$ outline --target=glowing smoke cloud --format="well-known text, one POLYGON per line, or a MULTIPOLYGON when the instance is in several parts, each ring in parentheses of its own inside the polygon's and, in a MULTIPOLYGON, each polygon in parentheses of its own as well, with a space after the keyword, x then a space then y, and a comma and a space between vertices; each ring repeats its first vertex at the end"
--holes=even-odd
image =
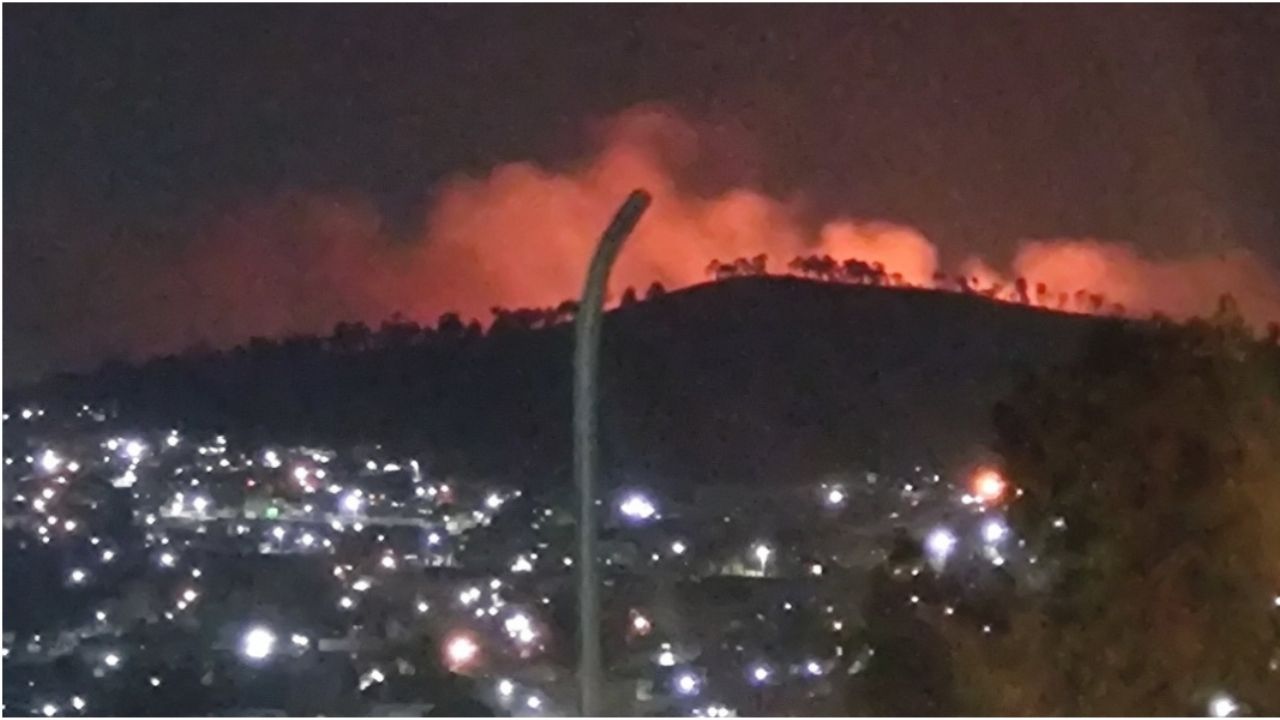
MULTIPOLYGON (((911 284, 928 286, 939 267, 937 248, 916 229, 885 222, 837 217, 812 230, 789 204, 748 189, 734 188, 706 197, 683 191, 678 181, 683 171, 698 162, 698 137, 690 125, 668 110, 641 106, 603 123, 597 151, 569 169, 553 170, 523 161, 501 165, 482 177, 458 177, 446 182, 435 196, 418 239, 411 243, 390 236, 374 206, 356 196, 288 194, 238 212, 195 240, 178 260, 140 261, 152 282, 121 305, 100 331, 111 343, 151 352, 177 350, 204 340, 217 347, 245 341, 248 337, 327 332, 338 320, 362 320, 374 325, 397 311, 430 324, 443 312, 455 310, 488 323, 491 307, 549 306, 576 295, 593 245, 618 203, 633 187, 644 186, 655 200, 617 264, 610 291, 615 299, 627 285, 641 290, 655 280, 672 289, 704 281, 707 262, 768 253, 771 272, 782 273, 792 256, 814 254, 879 262, 911 284)), ((1136 315, 1159 310, 1176 317, 1211 313, 1221 292, 1233 292, 1246 316, 1258 323, 1280 318, 1280 282, 1248 252, 1160 261, 1142 257, 1128 246, 1089 240, 1037 240, 1024 243, 1007 272, 970 257, 960 268, 988 283, 1024 276, 1032 287, 1043 281, 1054 292, 1096 291, 1136 315)))

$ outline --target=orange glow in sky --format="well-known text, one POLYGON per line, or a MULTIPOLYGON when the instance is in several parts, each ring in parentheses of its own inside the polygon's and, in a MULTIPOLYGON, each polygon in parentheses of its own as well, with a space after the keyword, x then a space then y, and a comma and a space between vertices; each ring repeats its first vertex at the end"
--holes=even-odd
POLYGON ((973 477, 971 484, 973 494, 984 504, 993 504, 1002 499, 1007 488, 1007 483, 998 471, 988 468, 984 468, 976 473, 973 477))

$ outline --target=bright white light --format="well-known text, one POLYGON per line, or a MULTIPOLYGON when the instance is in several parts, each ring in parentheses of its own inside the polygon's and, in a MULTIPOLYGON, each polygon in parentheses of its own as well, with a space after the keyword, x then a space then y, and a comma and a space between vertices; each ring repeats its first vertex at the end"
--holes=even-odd
POLYGON ((53 498, 56 492, 51 488, 44 488, 41 492, 41 497, 47 500, 53 498))
POLYGON ((34 414, 32 410, 24 408, 21 412, 21 415, 24 420, 29 420, 34 414))
POLYGON ((497 690, 500 696, 504 697, 510 697, 515 690, 514 683, 507 679, 501 679, 497 685, 497 690))
POLYGON ((677 555, 682 555, 686 552, 687 548, 686 544, 683 542, 678 540, 671 543, 671 550, 673 554, 677 555))
POLYGON ((1220 718, 1232 716, 1238 712, 1239 707, 1236 701, 1231 696, 1221 693, 1211 697, 1208 708, 1211 716, 1220 718))
POLYGON ((459 595, 459 600, 464 606, 468 606, 480 598, 481 591, 477 588, 473 587, 462 591, 459 595))
POLYGON ((41 711, 46 717, 52 717, 57 713, 58 709, 53 703, 47 703, 42 706, 41 711))
POLYGON ((508 634, 514 636, 522 632, 531 628, 531 621, 527 616, 521 613, 518 613, 508 618, 504 621, 504 628, 508 634))
POLYGON ((810 573, 815 576, 820 576, 823 574, 824 570, 823 566, 818 563, 813 563, 810 568, 810 573))
POLYGON ((309 547, 313 545, 315 540, 314 536, 310 533, 304 533, 300 539, 300 543, 305 547, 309 547))
POLYGON ((353 514, 359 512, 362 506, 363 502, 359 495, 354 491, 343 496, 341 503, 342 509, 353 514))
POLYGON ((762 683, 767 681, 771 675, 770 669, 763 665, 758 665, 753 667, 750 674, 753 681, 757 683, 762 683))
POLYGON ((120 663, 120 657, 114 653, 108 653, 104 658, 104 663, 107 667, 112 668, 118 667, 120 663))
POLYGON ((304 635, 295 633, 291 635, 291 642, 296 646, 305 648, 310 645, 310 640, 304 635))
POLYGON ((846 496, 843 490, 837 487, 833 487, 826 493, 826 501, 829 506, 839 506, 845 501, 846 496))
POLYGON ((954 549, 957 543, 957 539, 951 531, 945 528, 937 528, 930 532, 925 541, 925 548, 930 558, 935 564, 940 565, 945 562, 954 549))
POLYGON ((209 505, 209 500, 202 496, 197 496, 192 501, 192 506, 197 513, 203 514, 209 505))
POLYGON ((161 684, 161 679, 157 676, 152 676, 149 681, 152 687, 159 687, 161 684))
POLYGON ((74 709, 78 711, 82 711, 85 708, 86 704, 83 698, 79 696, 73 696, 70 702, 74 709))
POLYGON ((251 660, 261 660, 267 658, 273 653, 276 641, 274 633, 263 627, 253 627, 246 633, 242 641, 242 653, 251 660))
POLYGON ((753 553, 756 558, 761 564, 763 566, 767 563, 773 551, 767 545, 759 544, 753 548, 753 553))
POLYGON ((285 529, 281 526, 277 526, 270 531, 272 535, 277 541, 281 541, 285 538, 286 534, 285 529))
POLYGON ((343 609, 351 609, 354 605, 354 601, 348 596, 342 596, 339 601, 339 606, 343 609))
POLYGON ((698 689, 698 682, 696 676, 690 673, 686 673, 679 676, 676 681, 677 690, 682 694, 687 695, 691 695, 696 693, 698 689))
POLYGON ((95 612, 95 619, 99 622, 103 622, 107 619, 107 614, 103 611, 100 610, 95 612))
POLYGON ((45 450, 40 457, 40 465, 43 470, 48 473, 52 473, 56 471, 63 461, 54 450, 45 450))
POLYGON ((526 705, 531 709, 538 710, 542 705, 542 701, 539 697, 535 695, 530 695, 526 701, 526 705))
POLYGON ((193 589, 189 588, 182 593, 182 599, 189 603, 195 601, 199 594, 193 589))
POLYGON ((490 509, 498 509, 503 503, 503 499, 498 494, 494 493, 487 496, 485 502, 486 507, 490 509))
POLYGON ((172 433, 166 437, 166 443, 168 447, 175 447, 179 444, 180 440, 179 436, 175 433, 172 433))
POLYGON ((78 524, 75 520, 69 519, 64 523, 64 528, 67 532, 71 532, 75 530, 78 524))
POLYGON ((124 450, 125 454, 132 460, 138 460, 145 451, 145 446, 141 441, 135 440, 131 440, 126 443, 124 450))
POLYGON ((83 569, 75 568, 70 572, 69 577, 70 581, 74 584, 82 584, 87 578, 87 574, 83 569))
POLYGON ((1004 523, 997 519, 993 518, 986 521, 982 527, 982 536, 985 542, 989 544, 994 544, 999 542, 1007 536, 1008 530, 1004 523))
POLYGON ((671 650, 662 650, 657 657, 657 664, 662 667, 673 667, 676 663, 676 658, 674 654, 671 650))
POLYGON ((360 578, 352 584, 352 589, 358 592, 365 592, 372 586, 369 580, 365 578, 360 578))
POLYGON ((427 543, 432 546, 436 545, 440 542, 441 538, 439 534, 435 532, 430 532, 427 538, 427 543))
POLYGON ((632 619, 632 628, 638 633, 643 634, 649 632, 652 626, 650 620, 642 614, 635 614, 632 619))
POLYGON ((392 570, 396 568, 396 560, 392 555, 388 554, 382 557, 380 561, 381 566, 386 569, 392 570))
POLYGON ((516 558, 510 568, 511 572, 516 573, 527 573, 533 571, 533 566, 529 559, 522 555, 516 558))
POLYGON ((806 672, 810 675, 817 676, 822 674, 822 667, 819 662, 812 660, 806 664, 806 672))
POLYGON ((475 659, 479 651, 479 646, 467 635, 458 635, 449 640, 446 646, 446 656, 451 667, 459 667, 470 663, 475 659))
POLYGON ((646 520, 652 518, 656 513, 656 509, 653 503, 647 498, 640 494, 631 494, 623 501, 619 507, 622 513, 628 517, 639 520, 646 520))
POLYGON ((303 466, 294 467, 293 473, 292 473, 295 480, 300 483, 305 483, 309 476, 309 472, 307 468, 303 466))
POLYGON ((421 601, 417 603, 416 609, 419 614, 428 612, 429 608, 429 604, 425 601, 421 601))

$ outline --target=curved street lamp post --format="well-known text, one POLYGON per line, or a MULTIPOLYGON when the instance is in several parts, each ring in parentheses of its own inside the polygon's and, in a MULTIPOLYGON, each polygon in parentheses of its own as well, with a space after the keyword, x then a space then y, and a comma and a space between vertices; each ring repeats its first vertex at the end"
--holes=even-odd
POLYGON ((596 560, 596 513, 595 508, 597 461, 598 360, 604 296, 610 270, 622 246, 651 202, 651 196, 641 188, 631 193, 603 234, 590 264, 575 324, 573 423, 574 435, 574 476, 579 495, 578 550, 579 655, 578 659, 579 711, 584 716, 600 715, 600 681, 603 674, 599 618, 600 612, 596 560))

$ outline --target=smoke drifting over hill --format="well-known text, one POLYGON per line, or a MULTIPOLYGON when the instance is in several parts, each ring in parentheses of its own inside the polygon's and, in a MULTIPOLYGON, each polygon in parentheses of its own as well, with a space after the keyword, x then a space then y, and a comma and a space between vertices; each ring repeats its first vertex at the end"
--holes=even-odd
POLYGON ((122 289, 130 319, 118 322, 112 344, 149 352, 174 350, 203 341, 219 347, 252 336, 324 331, 344 318, 376 322, 397 311, 426 322, 451 309, 487 322, 491 306, 547 306, 578 294, 583 271, 598 235, 619 203, 635 186, 649 189, 655 200, 620 258, 610 290, 616 296, 626 285, 641 288, 656 280, 673 289, 705 280, 707 261, 768 253, 771 272, 783 272, 792 256, 813 254, 878 262, 910 284, 930 286, 939 270, 1012 286, 1014 277, 1048 285, 1054 293, 1085 289, 1138 314, 1157 310, 1179 317, 1211 312, 1220 294, 1233 293, 1247 317, 1257 323, 1280 319, 1280 280, 1248 252, 1166 259, 1144 258, 1127 245, 1091 239, 1040 239, 1026 241, 1007 269, 972 256, 956 268, 940 268, 938 248, 912 227, 872 219, 835 217, 817 225, 803 220, 793 204, 743 187, 705 196, 682 188, 682 174, 700 162, 698 132, 674 112, 640 106, 602 123, 595 153, 554 170, 529 162, 506 163, 479 177, 456 177, 437 190, 417 238, 393 237, 371 202, 357 195, 285 194, 233 214, 190 243, 180 259, 147 263, 144 281, 122 289))

